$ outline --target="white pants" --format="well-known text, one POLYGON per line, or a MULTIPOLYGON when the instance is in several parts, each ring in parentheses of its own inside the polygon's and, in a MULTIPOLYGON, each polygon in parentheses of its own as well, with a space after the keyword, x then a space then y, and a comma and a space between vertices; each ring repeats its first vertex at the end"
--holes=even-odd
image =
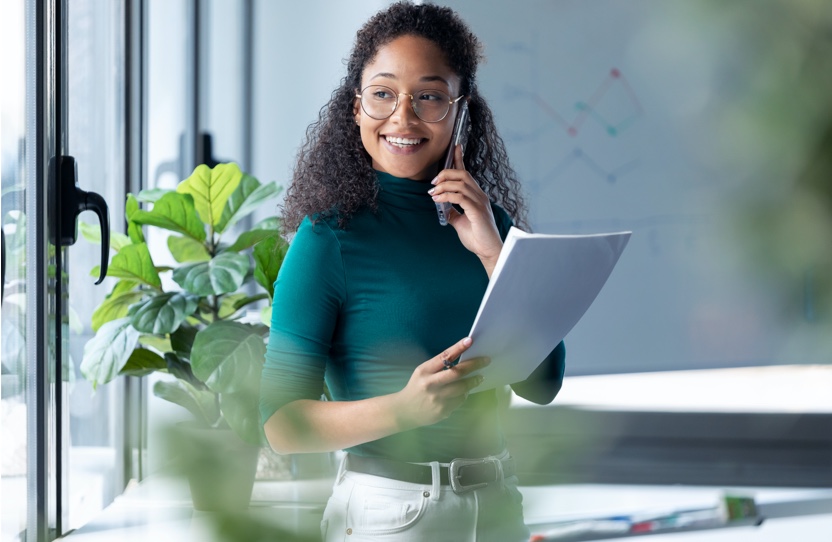
MULTIPOLYGON (((433 483, 429 485, 414 484, 377 476, 348 471, 342 461, 331 496, 327 504, 321 526, 324 542, 405 541, 434 542, 448 541, 459 542, 469 541, 528 542, 530 535, 522 516, 522 496, 517 488, 517 478, 513 476, 479 489, 460 494, 454 493, 450 486, 439 484, 439 462, 429 463, 433 468, 433 483)), ((508 457, 506 452, 500 459, 508 457)))

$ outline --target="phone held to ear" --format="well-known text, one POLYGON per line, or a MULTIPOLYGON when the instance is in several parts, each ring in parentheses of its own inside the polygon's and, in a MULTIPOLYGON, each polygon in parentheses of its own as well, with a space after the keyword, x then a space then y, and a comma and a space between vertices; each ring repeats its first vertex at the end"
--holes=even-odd
MULTIPOLYGON (((452 169, 454 162, 454 152, 457 145, 462 145, 463 153, 467 142, 470 121, 469 118, 469 111, 467 101, 462 100, 453 129, 451 142, 446 157, 443 169, 452 169)), ((439 223, 444 226, 448 224, 448 214, 452 208, 452 204, 447 202, 437 202, 436 205, 439 223)))

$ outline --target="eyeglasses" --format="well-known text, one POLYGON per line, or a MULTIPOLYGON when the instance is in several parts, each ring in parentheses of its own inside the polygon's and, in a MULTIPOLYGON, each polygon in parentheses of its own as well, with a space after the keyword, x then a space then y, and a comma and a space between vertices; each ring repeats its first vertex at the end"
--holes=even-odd
POLYGON ((361 92, 356 94, 356 98, 360 99, 362 109, 370 117, 377 120, 383 120, 389 118, 396 110, 399 104, 399 95, 409 96, 414 112, 418 118, 425 122, 432 123, 441 121, 447 116, 451 105, 462 99, 464 95, 451 99, 449 95, 441 91, 429 89, 417 91, 413 94, 405 93, 398 93, 389 87, 377 85, 372 85, 364 88, 361 92))

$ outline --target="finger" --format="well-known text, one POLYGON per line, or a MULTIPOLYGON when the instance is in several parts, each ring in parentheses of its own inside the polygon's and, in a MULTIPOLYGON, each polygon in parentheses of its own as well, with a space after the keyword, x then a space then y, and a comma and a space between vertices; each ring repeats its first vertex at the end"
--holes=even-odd
POLYGON ((441 191, 437 189, 431 196, 434 202, 448 202, 458 205, 467 212, 486 212, 485 207, 487 202, 481 200, 478 195, 470 190, 464 188, 458 191, 450 190, 441 191))
POLYGON ((431 183, 435 185, 428 190, 428 194, 432 196, 437 196, 449 192, 456 192, 461 193, 468 197, 473 202, 485 205, 489 203, 488 197, 482 189, 473 178, 468 173, 455 170, 443 170, 431 183))
POLYGON ((430 189, 428 193, 432 195, 437 195, 446 192, 457 192, 464 193, 473 199, 484 193, 482 191, 476 184, 466 178, 454 179, 450 178, 446 178, 430 189))
POLYGON ((486 367, 490 364, 490 359, 485 357, 473 358, 458 362, 440 372, 438 378, 446 384, 456 381, 466 380, 469 375, 486 367))
POLYGON ((459 205, 467 211, 470 206, 471 198, 460 192, 450 192, 431 195, 434 202, 447 202, 459 205))
POLYGON ((426 369, 431 373, 436 373, 443 370, 447 367, 451 366, 459 357, 463 352, 469 348, 472 343, 472 339, 470 337, 466 337, 425 363, 426 369))
POLYGON ((481 375, 475 375, 468 378, 452 382, 446 385, 443 389, 443 395, 448 398, 467 396, 470 392, 472 390, 479 386, 483 383, 484 379, 481 375))
MULTIPOLYGON (((471 378, 477 378, 477 376, 469 377, 469 375, 486 367, 489 363, 486 358, 476 358, 463 361, 450 367, 446 370, 439 371, 434 377, 436 383, 445 386, 461 386, 457 389, 468 391, 469 385, 477 385, 467 381, 471 378)), ((457 391, 454 395, 461 393, 461 391, 457 391)))

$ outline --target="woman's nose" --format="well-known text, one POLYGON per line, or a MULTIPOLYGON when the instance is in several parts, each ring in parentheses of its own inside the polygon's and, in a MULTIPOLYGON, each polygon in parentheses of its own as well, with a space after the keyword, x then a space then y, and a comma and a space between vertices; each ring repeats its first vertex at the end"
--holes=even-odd
POLYGON ((398 124, 406 126, 417 123, 419 119, 414 110, 411 95, 403 93, 399 95, 400 98, 398 106, 392 115, 392 119, 398 124))

